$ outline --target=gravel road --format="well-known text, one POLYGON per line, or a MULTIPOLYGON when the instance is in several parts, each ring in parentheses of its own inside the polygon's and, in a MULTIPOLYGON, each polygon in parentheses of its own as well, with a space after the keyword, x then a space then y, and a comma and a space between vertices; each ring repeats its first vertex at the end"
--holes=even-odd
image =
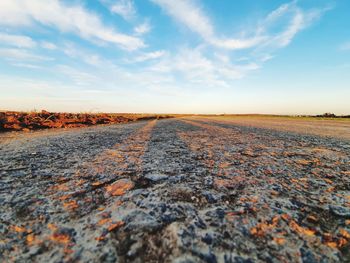
POLYGON ((235 262, 239 263, 260 262, 350 262, 350 140, 320 137, 253 127, 246 127, 231 123, 198 118, 183 118, 146 121, 128 124, 94 127, 62 131, 56 130, 0 135, 0 262, 235 262))

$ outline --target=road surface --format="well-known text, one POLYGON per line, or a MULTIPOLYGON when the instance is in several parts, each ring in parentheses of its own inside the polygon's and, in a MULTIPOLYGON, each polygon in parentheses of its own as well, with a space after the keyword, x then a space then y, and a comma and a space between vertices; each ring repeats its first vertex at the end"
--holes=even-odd
POLYGON ((79 129, 42 131, 29 133, 0 134, 0 261, 5 262, 304 262, 350 262, 350 141, 345 139, 321 137, 254 127, 248 127, 220 120, 210 120, 197 117, 146 121, 122 125, 100 126, 79 129))

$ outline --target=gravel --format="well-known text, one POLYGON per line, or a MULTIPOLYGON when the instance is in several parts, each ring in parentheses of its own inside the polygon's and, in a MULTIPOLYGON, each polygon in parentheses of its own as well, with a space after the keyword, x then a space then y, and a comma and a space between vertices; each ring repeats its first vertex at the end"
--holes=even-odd
POLYGON ((54 131, 36 132, 12 136, 10 140, 0 137, 0 261, 5 262, 350 262, 350 220, 350 142, 346 140, 313 136, 245 126, 197 118, 178 119, 156 120, 128 124, 68 130, 64 132, 54 131))

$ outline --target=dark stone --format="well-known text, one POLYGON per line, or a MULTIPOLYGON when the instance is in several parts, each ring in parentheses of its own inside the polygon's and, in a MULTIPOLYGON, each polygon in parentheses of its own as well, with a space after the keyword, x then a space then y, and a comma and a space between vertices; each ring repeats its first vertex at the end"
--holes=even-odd
POLYGON ((225 216, 225 211, 223 209, 219 208, 217 209, 216 210, 217 216, 221 219, 223 219, 225 216))
POLYGON ((238 256, 237 255, 234 259, 234 262, 237 263, 253 263, 255 262, 251 259, 246 259, 242 257, 238 256))
POLYGON ((162 225, 156 218, 140 210, 134 210, 126 216, 123 219, 126 225, 126 230, 134 232, 142 231, 151 232, 159 229, 162 225))
POLYGON ((203 238, 202 236, 202 241, 209 245, 212 244, 213 240, 212 236, 210 234, 206 233, 206 234, 203 238))
POLYGON ((304 248, 302 248, 300 249, 302 261, 304 263, 318 263, 318 262, 312 252, 304 248))
POLYGON ((148 174, 144 177, 148 180, 152 182, 157 182, 162 181, 168 178, 168 176, 164 174, 156 173, 151 173, 153 174, 148 174))
POLYGON ((207 226, 206 225, 202 219, 200 218, 198 218, 196 222, 195 220, 195 225, 200 228, 202 229, 206 229, 207 226))
POLYGON ((169 224, 177 220, 178 217, 174 214, 165 214, 161 215, 161 218, 162 222, 166 223, 164 224, 169 224))
POLYGON ((212 263, 217 263, 216 255, 211 252, 207 253, 203 253, 195 250, 193 251, 192 251, 194 255, 198 256, 203 262, 212 263))
POLYGON ((167 208, 166 204, 163 203, 158 206, 161 208, 161 212, 163 213, 166 212, 167 208))
POLYGON ((216 203, 218 200, 217 196, 209 192, 205 192, 204 194, 203 192, 204 197, 206 198, 209 203, 216 203))
POLYGON ((350 218, 350 209, 348 208, 347 208, 340 206, 330 205, 329 208, 332 213, 337 216, 348 218, 350 218))

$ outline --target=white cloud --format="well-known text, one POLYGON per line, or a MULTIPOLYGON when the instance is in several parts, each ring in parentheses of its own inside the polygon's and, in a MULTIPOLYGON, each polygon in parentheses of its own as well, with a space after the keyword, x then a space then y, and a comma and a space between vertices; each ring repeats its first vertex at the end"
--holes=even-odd
POLYGON ((261 43, 262 43, 265 38, 265 37, 260 36, 262 37, 255 37, 248 39, 212 39, 211 38, 210 43, 218 47, 229 49, 243 49, 252 47, 256 46, 261 43))
POLYGON ((168 76, 171 75, 178 77, 183 80, 185 84, 194 87, 218 88, 219 87, 228 88, 232 86, 232 81, 243 77, 250 72, 260 68, 259 64, 253 63, 235 64, 231 63, 229 58, 226 56, 214 53, 213 57, 207 56, 208 52, 199 48, 192 49, 188 48, 183 48, 171 55, 164 56, 162 60, 150 66, 149 70, 168 76))
POLYGON ((160 58, 165 55, 166 52, 162 50, 158 51, 157 51, 146 53, 145 53, 137 57, 132 61, 136 62, 142 62, 150 60, 152 60, 160 58))
POLYGON ((270 60, 274 58, 274 56, 270 54, 262 54, 259 58, 259 59, 261 62, 265 62, 270 60))
POLYGON ((331 7, 309 10, 303 10, 297 5, 297 1, 293 1, 282 5, 273 11, 269 14, 267 16, 258 27, 258 33, 268 36, 266 40, 262 45, 269 46, 284 47, 290 44, 293 39, 298 33, 306 28, 312 24, 316 20, 321 17, 324 12, 328 11, 331 7), (279 25, 286 25, 278 30, 275 30, 272 29, 279 25))
POLYGON ((119 99, 123 95, 134 97, 140 95, 142 97, 148 93, 148 90, 155 86, 160 87, 169 87, 175 80, 170 76, 164 76, 160 74, 155 74, 155 72, 151 72, 144 69, 132 71, 130 70, 126 70, 115 65, 107 63, 108 64, 101 65, 94 68, 80 67, 73 67, 69 65, 60 65, 52 69, 66 76, 67 82, 68 83, 73 86, 77 86, 85 92, 87 90, 94 90, 98 87, 99 92, 106 94, 109 92, 119 92, 125 94, 120 94, 119 99), (139 90, 136 95, 135 89, 139 90), (124 88, 128 86, 128 90, 124 88))
POLYGON ((10 65, 22 68, 35 69, 40 69, 43 67, 39 67, 41 66, 25 63, 13 63, 10 65))
POLYGON ((136 10, 134 4, 132 0, 120 0, 118 1, 110 7, 111 12, 112 12, 121 16, 126 20, 130 20, 136 17, 136 10))
POLYGON ((205 39, 211 39, 214 34, 214 30, 212 24, 210 20, 203 12, 199 6, 195 5, 194 1, 190 0, 179 0, 175 1, 161 0, 150 0, 158 5, 167 13, 171 16, 177 21, 183 24, 189 28, 193 32, 197 33, 205 39))
POLYGON ((80 86, 92 86, 98 84, 100 80, 94 75, 88 72, 85 72, 81 70, 65 65, 58 65, 56 68, 58 71, 72 79, 75 85, 80 86))
POLYGON ((142 35, 147 33, 150 32, 151 28, 151 26, 149 22, 147 21, 139 25, 134 28, 134 32, 139 35, 142 35))
POLYGON ((58 29, 63 32, 67 32, 74 33, 88 40, 97 41, 102 41, 115 44, 127 50, 134 50, 146 46, 140 38, 117 32, 115 29, 105 26, 99 17, 95 14, 77 5, 66 5, 63 1, 55 0, 48 0, 44 1, 40 0, 0 0, 0 25, 11 26, 30 26, 34 23, 38 23, 46 26, 50 26, 58 29))
POLYGON ((217 47, 231 50, 240 49, 245 49, 254 47, 274 44, 276 46, 283 47, 288 45, 292 40, 296 34, 311 24, 316 19, 320 17, 325 11, 329 10, 329 7, 322 9, 317 9, 309 11, 304 11, 297 6, 297 1, 293 1, 287 4, 282 5, 270 13, 257 28, 249 37, 241 38, 218 37, 217 33, 210 18, 194 0, 179 0, 175 1, 161 0, 150 0, 154 3, 160 6, 164 11, 178 22, 186 26, 187 28, 201 36, 207 43, 217 47), (270 32, 270 28, 282 22, 286 22, 287 26, 277 33, 270 32))
POLYGON ((0 48, 0 57, 6 58, 8 60, 19 60, 23 61, 24 60, 39 61, 52 60, 52 58, 47 57, 38 55, 31 52, 27 50, 12 48, 0 48))
POLYGON ((36 42, 31 39, 30 37, 22 35, 15 35, 11 34, 3 33, 0 32, 0 43, 3 44, 14 46, 22 48, 32 48, 36 46, 36 42))
POLYGON ((278 35, 274 38, 281 47, 287 46, 290 43, 297 33, 305 27, 305 19, 304 14, 300 11, 296 11, 296 12, 290 23, 286 30, 279 35, 278 35))
POLYGON ((211 20, 203 11, 200 6, 196 5, 195 1, 191 0, 179 0, 175 1, 159 0, 150 0, 158 5, 167 13, 177 21, 185 26, 192 31, 200 35, 204 40, 212 45, 222 48, 231 49, 239 49, 252 47, 258 44, 262 41, 263 37, 255 37, 244 39, 220 38, 216 36, 215 30, 211 20))
POLYGON ((94 66, 102 66, 106 64, 107 62, 102 59, 99 55, 87 51, 83 48, 78 46, 71 42, 66 42, 61 50, 63 51, 63 53, 72 58, 79 61, 79 60, 87 64, 94 66))
POLYGON ((0 1, 0 12, 1 18, 0 22, 2 25, 6 25, 17 26, 27 25, 31 23, 30 17, 28 16, 27 12, 28 11, 23 8, 23 3, 20 2, 22 1, 14 0, 4 0, 0 1))

